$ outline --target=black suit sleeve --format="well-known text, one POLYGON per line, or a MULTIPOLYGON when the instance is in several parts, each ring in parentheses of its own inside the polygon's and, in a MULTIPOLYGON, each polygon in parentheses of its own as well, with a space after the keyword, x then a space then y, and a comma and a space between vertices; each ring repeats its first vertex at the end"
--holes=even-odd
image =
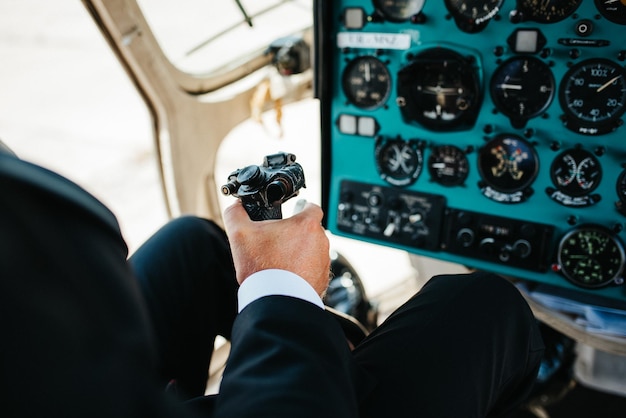
POLYGON ((216 405, 216 417, 335 417, 348 418, 357 416, 357 382, 368 378, 360 375, 356 367, 341 329, 326 312, 308 302, 284 296, 268 296, 253 302, 238 315, 233 328, 231 353, 224 375, 216 405))
POLYGON ((106 418, 127 418, 181 416, 178 405, 169 401, 157 385, 152 339, 147 315, 137 286, 126 261, 127 251, 115 218, 100 202, 73 183, 47 170, 6 155, 0 155, 0 339, 0 403, 3 416, 21 417, 106 418))

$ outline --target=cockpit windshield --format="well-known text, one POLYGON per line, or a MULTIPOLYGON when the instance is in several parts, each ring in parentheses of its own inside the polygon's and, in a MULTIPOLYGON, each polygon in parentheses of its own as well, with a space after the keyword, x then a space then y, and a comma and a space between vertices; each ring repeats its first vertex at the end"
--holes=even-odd
POLYGON ((280 37, 301 33, 311 28, 313 21, 312 0, 235 0, 221 1, 199 0, 179 0, 175 2, 168 0, 139 0, 138 3, 168 59, 182 71, 198 75, 213 75, 229 71, 251 56, 263 53, 271 42, 280 37))

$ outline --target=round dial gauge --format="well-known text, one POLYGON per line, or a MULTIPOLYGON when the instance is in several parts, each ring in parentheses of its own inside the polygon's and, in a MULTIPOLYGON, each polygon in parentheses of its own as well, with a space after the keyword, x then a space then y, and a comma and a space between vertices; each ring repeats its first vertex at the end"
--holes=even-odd
POLYGON ((445 0, 444 2, 446 7, 455 21, 460 30, 470 33, 480 32, 491 19, 498 13, 504 0, 445 0))
POLYGON ((428 169, 433 181, 445 186, 453 186, 462 185, 465 181, 469 173, 469 163, 466 155, 464 151, 457 147, 452 145, 442 145, 433 147, 430 155, 428 159, 428 169))
POLYGON ((389 140, 379 139, 376 146, 375 155, 377 168, 382 179, 395 186, 405 186, 414 183, 420 175, 423 164, 423 154, 420 142, 416 141, 405 141, 401 139, 397 139, 389 140))
POLYGON ((558 263, 564 276, 576 285, 589 288, 601 287, 621 278, 625 258, 623 246, 616 236, 606 229, 597 225, 583 225, 567 233, 561 240, 558 247, 558 263))
POLYGON ((479 152, 478 168, 481 176, 487 185, 502 193, 514 193, 528 188, 536 178, 539 167, 538 155, 533 147, 525 140, 515 135, 503 134, 488 142, 479 152))
POLYGON ((530 20, 542 23, 554 23, 563 20, 571 15, 575 12, 582 2, 582 0, 517 0, 517 10, 521 15, 522 20, 530 20))
POLYGON ((405 119, 416 121, 428 129, 437 130, 448 130, 456 128, 463 124, 472 124, 475 120, 481 98, 477 71, 472 65, 471 60, 451 50, 443 48, 434 48, 417 55, 412 63, 401 69, 398 75, 398 103, 405 119))
POLYGON ((373 3, 376 9, 388 20, 396 22, 401 22, 407 20, 421 11, 424 5, 425 0, 373 0, 373 3))
POLYGON ((530 56, 514 57, 501 64, 493 74, 490 87, 492 99, 498 110, 510 118, 514 127, 522 128, 527 120, 540 114, 549 106, 554 96, 555 88, 555 79, 548 65, 539 59, 530 56))
POLYGON ((602 169, 600 164, 596 157, 590 152, 579 148, 575 148, 563 152, 556 157, 551 166, 550 172, 551 178, 556 187, 564 193, 570 196, 576 197, 585 195, 590 193, 598 187, 602 177, 602 169))
POLYGON ((360 108, 371 110, 379 107, 387 100, 390 91, 391 81, 389 72, 385 64, 376 57, 368 56, 364 56, 355 59, 349 62, 343 73, 342 80, 342 86, 345 94, 349 102, 360 108))
POLYGON ((566 116, 566 126, 576 132, 586 134, 599 134, 613 131, 618 125, 618 120, 626 109, 626 70, 618 64, 606 59, 596 58, 581 62, 569 69, 563 78, 559 87, 559 99, 566 116))
POLYGON ((621 25, 626 25, 626 0, 595 0, 595 4, 599 12, 603 16, 608 20, 621 25))
POLYGON ((623 169, 618 178, 616 184, 616 191, 619 199, 618 203, 618 207, 622 212, 626 213, 626 169, 623 169))

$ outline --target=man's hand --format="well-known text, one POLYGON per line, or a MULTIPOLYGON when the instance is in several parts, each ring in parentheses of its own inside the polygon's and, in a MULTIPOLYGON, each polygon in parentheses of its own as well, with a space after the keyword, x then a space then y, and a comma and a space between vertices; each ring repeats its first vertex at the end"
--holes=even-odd
POLYGON ((290 218, 281 220, 251 221, 239 200, 224 211, 225 228, 229 238, 238 282, 241 283, 253 273, 267 269, 280 269, 289 271, 298 275, 308 282, 320 296, 326 291, 329 281, 330 260, 328 239, 321 225, 323 213, 319 206, 307 202, 303 210, 290 218))

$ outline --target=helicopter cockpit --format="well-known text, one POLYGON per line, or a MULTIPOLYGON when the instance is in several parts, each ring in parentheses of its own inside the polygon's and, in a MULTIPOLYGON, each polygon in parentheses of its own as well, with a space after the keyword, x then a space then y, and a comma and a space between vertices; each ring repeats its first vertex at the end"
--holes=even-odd
MULTIPOLYGON (((224 205, 231 201, 219 191, 233 169, 260 162, 263 156, 282 150, 296 155, 307 176, 306 198, 320 203, 325 212, 324 227, 362 277, 368 269, 411 270, 407 281, 384 280, 386 272, 364 286, 381 309, 394 304, 406 289, 431 276, 431 271, 486 270, 511 279, 527 298, 538 320, 576 342, 587 369, 580 365, 578 378, 602 390, 626 397, 626 334, 626 129, 624 125, 626 109, 626 1, 602 0, 531 1, 527 0, 282 0, 213 2, 208 1, 82 0, 90 14, 149 109, 161 181, 169 216, 192 212, 219 221, 224 205), (264 141, 245 122, 252 122, 272 139, 264 141), (342 248, 359 245, 353 256, 342 248)), ((290 200, 283 211, 290 212, 296 203, 290 200)))

